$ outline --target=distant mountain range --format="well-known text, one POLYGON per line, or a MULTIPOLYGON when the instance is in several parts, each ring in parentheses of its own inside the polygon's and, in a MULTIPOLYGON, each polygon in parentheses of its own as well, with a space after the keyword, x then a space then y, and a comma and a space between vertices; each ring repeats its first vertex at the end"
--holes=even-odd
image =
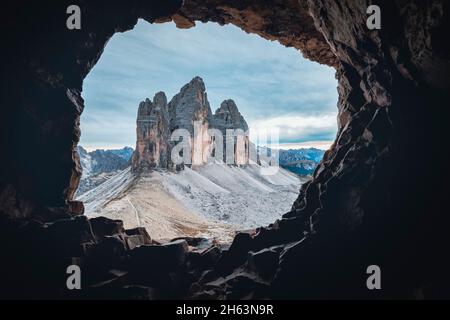
POLYGON ((77 196, 99 185, 118 172, 130 166, 131 162, 131 157, 134 151, 132 147, 125 147, 121 149, 116 149, 106 150, 100 149, 90 152, 86 151, 82 146, 78 146, 78 152, 80 156, 80 160, 83 171, 82 177, 77 192, 77 196))
POLYGON ((317 166, 322 159, 325 151, 320 149, 312 148, 305 149, 301 149, 279 150, 279 162, 280 166, 290 171, 299 175, 311 175, 314 171, 317 166))
POLYGON ((262 154, 266 154, 270 157, 274 151, 278 152, 279 165, 283 168, 297 174, 301 176, 305 176, 312 175, 315 169, 323 157, 325 151, 319 149, 313 148, 291 149, 287 150, 281 149, 276 150, 265 147, 258 147, 258 153, 262 154))

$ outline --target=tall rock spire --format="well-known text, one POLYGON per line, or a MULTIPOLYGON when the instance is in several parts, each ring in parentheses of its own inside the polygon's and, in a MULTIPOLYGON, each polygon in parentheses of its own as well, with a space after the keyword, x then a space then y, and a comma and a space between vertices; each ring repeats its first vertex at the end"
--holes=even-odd
POLYGON ((249 127, 232 99, 225 100, 213 115, 208 101, 204 81, 199 77, 195 77, 187 84, 182 87, 179 93, 175 95, 168 104, 165 92, 158 92, 151 102, 148 98, 139 104, 137 123, 137 136, 136 149, 132 158, 132 166, 133 170, 141 168, 153 168, 157 167, 172 168, 171 153, 173 147, 178 141, 171 142, 171 134, 178 129, 183 129, 187 135, 186 139, 190 149, 187 164, 196 166, 206 164, 210 159, 213 153, 213 149, 218 146, 214 142, 216 138, 209 129, 217 129, 223 135, 223 160, 228 161, 225 153, 227 146, 232 152, 232 163, 240 165, 248 164, 249 144, 247 132, 249 127), (226 139, 227 130, 236 130, 241 131, 231 137, 231 141, 226 139))
POLYGON ((215 125, 218 129, 222 130, 231 129, 242 129, 244 132, 248 130, 248 125, 244 118, 239 111, 235 103, 231 98, 222 102, 220 107, 216 111, 214 115, 214 119, 215 125))
POLYGON ((250 144, 248 134, 248 125, 244 118, 239 111, 235 103, 231 98, 222 102, 220 107, 216 111, 214 115, 214 126, 221 131, 224 137, 223 143, 225 147, 224 161, 228 163, 231 161, 238 165, 249 164, 249 152, 250 144), (234 130, 234 144, 227 140, 227 130, 234 130), (232 159, 227 159, 227 156, 232 156, 232 159), (226 148, 233 148, 232 152, 226 148))
POLYGON ((212 114, 205 87, 203 80, 197 76, 181 88, 180 92, 173 97, 169 104, 168 110, 169 109, 171 129, 183 128, 189 130, 192 134, 193 130, 193 121, 200 121, 206 123, 212 123, 212 114))
POLYGON ((144 167, 152 168, 157 167, 167 167, 169 160, 169 139, 170 135, 169 122, 169 118, 167 106, 167 99, 164 92, 159 92, 153 97, 153 102, 148 99, 140 103, 138 110, 136 136, 137 134, 136 148, 132 158, 132 166, 133 170, 144 167))
POLYGON ((207 163, 210 150, 212 145, 211 138, 208 134, 208 130, 213 126, 213 118, 204 83, 200 77, 194 77, 190 82, 181 88, 180 92, 173 97, 168 106, 170 118, 170 125, 171 131, 178 129, 185 129, 190 133, 191 165, 201 165, 207 163))

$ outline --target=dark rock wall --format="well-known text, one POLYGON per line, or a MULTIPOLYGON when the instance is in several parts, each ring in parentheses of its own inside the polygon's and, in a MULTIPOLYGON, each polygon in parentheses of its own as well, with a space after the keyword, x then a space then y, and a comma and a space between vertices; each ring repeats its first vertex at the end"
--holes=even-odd
POLYGON ((100 56, 106 42, 114 33, 131 29, 139 17, 152 21, 169 21, 171 15, 179 27, 191 27, 193 20, 233 23, 245 30, 299 49, 309 59, 336 67, 339 84, 339 131, 334 145, 325 155, 311 182, 303 186, 291 211, 275 224, 259 230, 257 235, 238 237, 224 257, 216 276, 228 274, 241 265, 254 266, 246 257, 247 252, 271 247, 270 252, 259 256, 275 259, 276 269, 269 283, 271 297, 449 297, 448 267, 449 218, 445 208, 449 164, 443 153, 447 150, 450 52, 447 38, 449 7, 448 1, 376 1, 382 11, 382 30, 367 31, 365 11, 369 1, 282 0, 266 1, 187 0, 184 7, 176 13, 180 1, 148 2, 144 1, 82 2, 84 24, 82 31, 68 31, 64 28, 68 3, 61 1, 56 5, 17 3, 2 19, 7 45, 3 62, 0 126, 1 133, 0 148, 13 151, 2 156, 0 170, 0 212, 11 217, 37 215, 36 208, 51 207, 50 213, 57 214, 60 207, 69 207, 80 176, 80 167, 75 148, 79 138, 79 116, 84 107, 80 92, 83 79, 100 56), (365 286, 365 265, 377 264, 383 268, 383 291, 369 292, 365 286), (414 153, 416 146, 426 147, 427 152, 414 153))
POLYGON ((151 21, 174 12, 181 4, 181 0, 155 1, 139 1, 80 1, 76 3, 81 7, 82 23, 81 30, 70 31, 66 27, 66 8, 73 3, 67 1, 19 2, 7 5, 2 16, 2 29, 7 30, 4 40, 7 44, 2 65, 2 83, 0 125, 1 135, 0 146, 2 150, 11 150, 9 155, 3 154, 0 169, 0 211, 11 216, 31 216, 36 209, 42 212, 42 207, 67 208, 67 200, 73 199, 81 174, 81 168, 75 148, 80 136, 79 118, 84 106, 81 94, 83 79, 98 60, 108 39, 115 33, 132 29, 137 21, 138 17, 151 21), (38 154, 46 156, 35 157, 38 154))
MULTIPOLYGON (((429 110, 448 104, 449 73, 443 76, 449 65, 449 49, 442 39, 438 40, 448 22, 448 6, 446 2, 432 1, 428 2, 400 1, 379 2, 382 14, 382 30, 369 32, 365 26, 367 4, 360 1, 308 1, 315 24, 323 33, 341 63, 337 73, 339 84, 339 131, 333 148, 325 154, 323 163, 316 170, 313 181, 302 188, 301 195, 287 216, 309 218, 306 231, 313 237, 319 237, 323 253, 336 258, 321 264, 322 257, 315 257, 311 263, 324 265, 322 272, 332 274, 339 260, 347 261, 346 274, 354 267, 354 279, 345 278, 335 283, 335 295, 347 284, 354 283, 353 293, 368 294, 364 287, 356 288, 362 277, 362 266, 377 262, 385 268, 388 281, 386 291, 393 296, 425 291, 438 266, 448 266, 449 258, 444 252, 450 242, 444 230, 450 221, 442 209, 445 205, 442 193, 446 188, 448 173, 446 161, 439 154, 445 147, 448 134, 442 117, 449 114, 445 110, 441 116, 433 115, 429 110), (426 146, 426 152, 415 152, 419 146, 426 146)), ((442 278, 434 279, 434 286, 445 286, 446 279, 442 278)), ((317 273, 317 269, 303 273, 317 273)), ((279 280, 284 276, 280 271, 279 280)), ((296 286, 291 280, 290 286, 296 286)))

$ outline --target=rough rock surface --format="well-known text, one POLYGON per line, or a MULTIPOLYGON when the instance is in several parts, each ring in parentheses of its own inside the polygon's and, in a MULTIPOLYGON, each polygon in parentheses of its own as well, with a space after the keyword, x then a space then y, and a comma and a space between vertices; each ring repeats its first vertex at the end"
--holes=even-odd
POLYGON ((214 121, 215 127, 224 132, 224 134, 226 129, 240 129, 245 132, 249 129, 247 123, 244 118, 239 111, 235 103, 231 98, 222 102, 220 107, 215 111, 214 117, 214 121))
POLYGON ((161 92, 157 93, 152 103, 149 99, 139 105, 137 121, 137 138, 136 149, 133 155, 132 164, 133 170, 156 167, 174 169, 171 157, 172 148, 183 139, 187 139, 190 146, 190 152, 187 163, 181 165, 197 166, 207 164, 211 159, 215 146, 213 136, 209 130, 218 129, 224 136, 222 145, 225 149, 228 144, 233 147, 233 164, 247 164, 249 160, 249 153, 248 126, 233 100, 229 99, 223 102, 213 116, 207 96, 205 84, 201 78, 197 76, 181 88, 180 92, 174 96, 168 104, 165 94, 161 92), (226 130, 238 130, 238 134, 233 132, 234 142, 229 143, 226 139, 226 130), (184 129, 181 140, 175 131, 180 129, 184 129), (170 135, 174 134, 173 141, 170 135))
POLYGON ((159 92, 153 97, 153 102, 147 99, 139 104, 137 119, 136 140, 136 148, 132 158, 132 167, 134 170, 141 168, 167 167, 170 160, 170 139, 169 116, 167 103, 167 99, 164 92, 159 92))
POLYGON ((239 111, 234 101, 229 99, 222 102, 220 107, 215 111, 214 118, 214 127, 221 131, 223 138, 224 153, 223 158, 224 162, 227 162, 227 147, 233 145, 234 150, 233 151, 234 158, 232 162, 239 165, 245 164, 249 163, 250 145, 249 136, 247 132, 249 129, 246 121, 239 111), (234 144, 229 144, 227 140, 227 130, 238 130, 233 132, 234 138, 234 144))
MULTIPOLYGON (((307 297, 425 298, 450 297, 448 248, 450 223, 447 207, 449 172, 448 159, 440 154, 447 144, 449 111, 445 106, 450 103, 450 50, 446 32, 449 28, 449 2, 444 0, 377 1, 382 13, 382 29, 370 31, 366 28, 366 10, 371 1, 279 0, 270 1, 186 0, 184 7, 180 0, 158 1, 77 2, 82 7, 83 27, 79 32, 65 29, 65 11, 70 2, 60 1, 51 4, 14 2, 2 21, 7 45, 3 52, 0 123, 0 150, 13 150, 1 158, 0 175, 0 213, 4 247, 1 272, 10 275, 1 289, 3 296, 14 295, 45 296, 44 288, 59 296, 69 296, 60 291, 63 271, 56 267, 80 261, 77 257, 92 248, 91 257, 109 265, 91 264, 90 272, 103 275, 97 294, 116 294, 118 298, 139 296, 147 298, 165 297, 168 292, 184 297, 190 285, 190 297, 254 298, 307 297), (83 80, 99 58, 107 41, 114 33, 131 29, 139 17, 151 22, 175 21, 180 27, 191 27, 194 20, 232 23, 243 29, 300 49, 306 57, 336 67, 339 84, 339 131, 335 142, 314 174, 313 180, 303 186, 291 212, 272 225, 235 238, 230 248, 223 251, 215 267, 200 267, 188 275, 182 272, 168 274, 165 270, 151 271, 131 261, 126 270, 134 270, 127 283, 127 273, 112 271, 106 280, 101 270, 126 269, 126 249, 119 235, 111 235, 97 250, 86 221, 42 227, 42 221, 69 219, 70 211, 79 206, 70 206, 81 172, 76 146, 79 139, 79 118, 84 106, 80 93, 83 80), (383 266, 383 291, 368 291, 365 286, 367 266, 373 264, 383 266), (409 153, 418 145, 427 145, 428 152, 411 158, 409 153), (59 252, 70 260, 52 259, 59 252), (41 232, 51 232, 53 242, 48 240, 41 232), (277 257, 278 265, 274 275, 271 266, 277 257), (267 269, 261 269, 259 261, 267 261, 267 269), (29 261, 34 261, 33 270, 29 270, 29 261), (35 154, 45 154, 38 160, 35 154)), ((179 262, 184 250, 176 249, 166 257, 179 262)))
POLYGON ((181 88, 180 92, 173 97, 169 104, 170 120, 171 130, 182 128, 188 130, 192 135, 194 131, 194 121, 199 121, 203 123, 208 124, 212 122, 212 116, 204 82, 200 77, 195 77, 187 84, 181 88))

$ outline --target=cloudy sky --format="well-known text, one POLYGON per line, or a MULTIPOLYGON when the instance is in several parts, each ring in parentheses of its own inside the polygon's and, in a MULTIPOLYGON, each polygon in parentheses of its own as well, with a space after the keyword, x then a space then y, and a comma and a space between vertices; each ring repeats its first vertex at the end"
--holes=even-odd
POLYGON ((173 23, 152 24, 140 20, 132 31, 115 35, 109 42, 100 60, 84 81, 83 92, 85 107, 81 120, 81 144, 88 149, 135 146, 135 123, 138 104, 147 97, 152 98, 157 91, 164 91, 170 100, 181 88, 195 76, 203 77, 213 113, 224 99, 233 99, 252 129, 279 129, 280 143, 291 146, 316 146, 324 148, 334 139, 336 133, 337 93, 333 69, 304 59, 298 51, 244 32, 231 25, 222 27, 213 23, 197 23, 196 27, 186 30, 177 29, 173 23))

